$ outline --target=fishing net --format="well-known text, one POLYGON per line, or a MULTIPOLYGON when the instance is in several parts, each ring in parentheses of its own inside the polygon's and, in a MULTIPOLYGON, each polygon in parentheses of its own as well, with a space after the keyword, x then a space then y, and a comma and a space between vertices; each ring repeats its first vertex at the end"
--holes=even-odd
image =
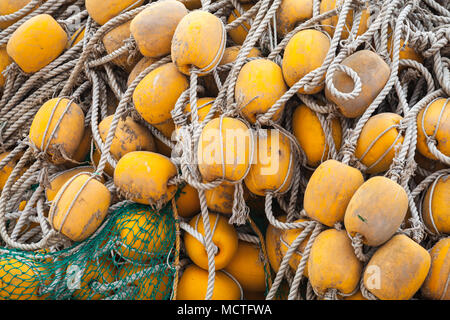
POLYGON ((166 300, 171 298, 175 269, 173 265, 175 254, 175 221, 170 206, 157 211, 146 205, 132 204, 124 204, 110 213, 108 220, 94 236, 69 248, 53 252, 44 249, 33 252, 12 249, 8 250, 2 249, 0 257, 2 283, 0 296, 4 299, 23 300, 51 300, 72 299, 95 300, 104 299, 127 300, 166 300))

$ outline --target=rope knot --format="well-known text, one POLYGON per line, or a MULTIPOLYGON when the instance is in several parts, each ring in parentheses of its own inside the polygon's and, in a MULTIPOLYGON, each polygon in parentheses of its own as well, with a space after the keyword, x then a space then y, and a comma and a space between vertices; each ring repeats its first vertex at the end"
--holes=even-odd
POLYGON ((233 102, 235 103, 230 104, 225 108, 227 109, 223 112, 223 116, 226 117, 231 117, 235 116, 239 113, 240 115, 241 110, 244 108, 248 105, 248 103, 242 107, 238 110, 237 106, 237 102, 233 102))
POLYGON ((351 138, 355 134, 355 130, 353 129, 348 129, 348 137, 344 142, 341 149, 340 153, 341 153, 343 159, 346 159, 343 161, 348 161, 353 158, 354 158, 354 154, 356 149, 356 146, 352 143, 351 138))
POLYGON ((343 230, 343 227, 342 222, 338 222, 334 224, 334 228, 339 231, 343 230))
POLYGON ((436 146, 437 144, 437 142, 434 136, 435 135, 431 136, 426 135, 426 139, 427 145, 432 145, 436 146))
POLYGON ((332 121, 333 119, 337 119, 339 116, 336 111, 333 110, 333 111, 328 114, 326 118, 326 121, 332 121))
POLYGON ((18 65, 14 62, 10 64, 2 71, 2 75, 6 78, 10 76, 12 76, 18 73, 20 69, 18 65))
POLYGON ((137 50, 137 44, 133 36, 131 34, 130 37, 123 40, 124 45, 126 46, 128 50, 132 51, 137 50))
POLYGON ((186 125, 187 121, 187 115, 182 111, 185 109, 181 108, 175 108, 171 110, 171 115, 173 120, 175 124, 176 125, 181 127, 186 125))
POLYGON ((123 39, 124 44, 129 52, 127 60, 127 63, 131 65, 133 61, 134 60, 138 57, 139 53, 139 50, 136 42, 132 35, 130 35, 130 37, 124 40, 123 39))
POLYGON ((363 172, 367 171, 368 167, 365 165, 355 157, 352 154, 351 161, 355 168, 362 172, 363 172))
POLYGON ((101 56, 106 50, 102 42, 99 42, 95 44, 92 49, 93 55, 96 57, 101 56))
POLYGON ((142 122, 143 120, 142 118, 135 108, 131 108, 127 107, 126 108, 120 117, 120 118, 122 121, 126 120, 127 117, 129 117, 133 120, 137 122, 142 122))
POLYGON ((299 216, 300 218, 303 217, 308 217, 308 215, 305 209, 304 208, 299 212, 299 216))
POLYGON ((341 13, 343 7, 344 1, 345 0, 337 0, 335 4, 335 7, 337 14, 336 16, 339 16, 341 13))
POLYGON ((355 253, 355 254, 359 260, 363 262, 367 262, 369 259, 368 255, 364 254, 363 249, 363 237, 361 234, 357 233, 352 238, 349 234, 349 236, 351 239, 351 243, 354 249, 355 253))
POLYGON ((50 187, 49 170, 48 165, 46 161, 42 161, 42 166, 43 166, 39 174, 38 180, 40 185, 41 185, 45 188, 49 188, 50 187))
POLYGON ((244 191, 243 187, 242 182, 235 184, 234 200, 233 201, 232 215, 228 222, 231 224, 242 225, 246 223, 249 217, 250 211, 248 207, 245 202, 244 195, 244 191))
POLYGON ((338 290, 334 288, 331 288, 326 291, 323 297, 324 297, 324 300, 338 300, 337 294, 338 296, 338 290))
POLYGON ((409 125, 410 120, 409 118, 405 120, 405 118, 404 118, 402 119, 401 119, 396 127, 397 127, 399 131, 404 132, 408 128, 410 124, 409 125))
POLYGON ((57 20, 58 24, 64 29, 67 34, 71 34, 72 32, 71 28, 69 27, 72 25, 68 24, 65 20, 57 20))
POLYGON ((45 151, 40 150, 33 142, 28 139, 30 138, 26 138, 23 143, 30 147, 34 157, 39 161, 41 161, 46 164, 48 159, 48 157, 45 151))
POLYGON ((367 1, 365 0, 353 0, 352 3, 352 8, 356 9, 367 8, 367 1))

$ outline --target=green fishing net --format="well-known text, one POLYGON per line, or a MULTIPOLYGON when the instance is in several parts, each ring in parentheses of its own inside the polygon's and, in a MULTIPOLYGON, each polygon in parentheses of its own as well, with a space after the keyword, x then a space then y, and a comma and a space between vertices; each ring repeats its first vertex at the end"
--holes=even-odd
POLYGON ((55 252, 44 250, 32 252, 4 248, 0 250, 0 299, 23 300, 96 300, 103 299, 126 300, 138 300, 171 299, 175 270, 172 265, 175 255, 175 221, 170 204, 158 211, 146 205, 130 204, 121 207, 110 214, 102 227, 92 237, 69 248, 55 252))

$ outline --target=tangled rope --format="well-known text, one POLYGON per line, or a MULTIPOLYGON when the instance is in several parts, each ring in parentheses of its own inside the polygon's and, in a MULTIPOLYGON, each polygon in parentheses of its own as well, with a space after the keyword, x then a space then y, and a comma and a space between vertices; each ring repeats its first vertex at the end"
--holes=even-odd
MULTIPOLYGON (((179 97, 171 112, 176 131, 171 137, 142 118, 134 109, 133 94, 141 81, 154 70, 172 61, 171 55, 163 56, 141 71, 128 86, 128 73, 116 66, 115 59, 127 57, 129 62, 139 54, 136 42, 131 36, 123 41, 123 45, 108 54, 102 43, 103 37, 113 29, 128 22, 156 2, 151 2, 122 12, 100 27, 84 9, 84 1, 64 0, 32 1, 13 14, 0 16, 0 22, 17 21, 0 32, 0 44, 6 45, 16 29, 26 21, 42 13, 51 14, 75 39, 84 30, 83 40, 67 48, 60 56, 36 73, 26 75, 14 61, 4 72, 5 81, 0 102, 0 144, 6 156, 0 160, 0 171, 14 161, 13 168, 3 187, 0 198, 0 233, 4 247, 30 251, 45 249, 56 251, 71 248, 74 244, 52 227, 51 218, 45 215, 51 204, 44 195, 52 174, 66 170, 69 164, 55 165, 43 156, 53 136, 53 131, 39 154, 27 136, 35 115, 43 103, 53 97, 68 97, 82 108, 85 115, 85 127, 91 130, 91 159, 95 147, 100 156, 94 167, 93 179, 103 177, 114 198, 110 211, 124 202, 111 177, 106 172, 107 167, 114 169, 119 161, 110 151, 120 119, 130 116, 149 130, 156 139, 171 150, 171 160, 177 166, 178 174, 170 180, 169 185, 189 184, 198 191, 201 218, 204 226, 204 235, 176 215, 177 229, 176 260, 174 264, 151 267, 151 272, 157 272, 169 267, 176 269, 172 298, 176 299, 178 279, 182 273, 182 234, 189 233, 205 247, 208 260, 208 278, 205 300, 213 297, 216 275, 215 257, 219 250, 213 239, 217 221, 212 225, 205 191, 211 190, 226 182, 224 169, 222 178, 214 181, 205 181, 199 171, 197 150, 201 134, 207 123, 219 114, 221 125, 224 117, 238 118, 253 132, 263 127, 278 130, 288 138, 292 152, 289 165, 293 180, 285 191, 265 192, 264 212, 267 223, 280 231, 302 229, 281 259, 278 272, 271 275, 263 236, 252 220, 249 208, 245 201, 244 178, 232 182, 234 186, 232 215, 227 221, 235 226, 252 225, 248 233, 239 233, 239 239, 260 245, 269 284, 267 299, 275 298, 283 280, 289 283, 288 299, 315 299, 319 297, 309 282, 304 280, 304 272, 315 238, 327 227, 317 221, 299 222, 295 220, 308 217, 301 200, 307 186, 310 171, 314 170, 307 162, 306 154, 293 133, 292 118, 296 106, 303 103, 318 119, 326 141, 320 162, 333 159, 359 169, 367 177, 371 177, 370 171, 391 152, 395 150, 395 157, 384 175, 400 185, 407 194, 411 218, 399 230, 421 245, 443 237, 433 223, 433 231, 424 225, 421 198, 429 186, 433 190, 438 180, 449 173, 447 168, 432 173, 417 165, 418 115, 423 110, 422 122, 431 103, 439 98, 447 98, 439 117, 449 108, 450 84, 450 11, 446 2, 409 0, 372 1, 340 0, 334 9, 322 13, 319 0, 314 0, 311 19, 299 22, 281 39, 277 27, 277 12, 283 0, 258 0, 248 11, 236 0, 201 1, 201 10, 214 14, 223 24, 223 48, 235 44, 225 33, 248 24, 247 35, 232 63, 190 69, 189 86, 179 97), (249 123, 238 106, 236 87, 239 74, 245 64, 258 59, 266 59, 281 67, 285 48, 294 35, 305 28, 323 31, 331 43, 321 66, 308 73, 291 86, 263 113, 257 115, 255 123, 249 123), (364 84, 357 72, 342 63, 346 58, 361 49, 367 49, 377 53, 389 67, 390 72, 387 82, 361 115, 355 118, 346 118, 340 114, 338 106, 322 94, 301 94, 323 85, 335 99, 350 101, 362 94, 364 84), (371 143, 359 158, 355 154, 358 142, 364 127, 372 116, 382 112, 390 112, 402 116, 401 122, 386 128, 371 143), (362 164, 368 153, 393 128, 399 132, 395 140, 376 161, 369 165, 362 164), (198 100, 205 93, 206 72, 218 90, 206 116, 200 121, 198 100), (349 92, 340 91, 333 79, 339 72, 353 81, 353 89, 349 92), (300 245, 309 236, 297 269, 292 270, 289 261, 300 245), (405 46, 421 55, 422 61, 400 58, 405 46), (109 115, 113 117, 105 138, 100 135, 99 123, 109 115), (337 120, 342 129, 342 143, 337 145, 333 133, 333 120, 337 120), (363 10, 370 14, 366 31, 359 33, 363 10), (278 207, 288 218, 282 223, 273 206, 278 207), (248 57, 253 48, 260 49, 262 57, 248 57), (230 24, 227 19, 234 9, 240 14, 230 24), (108 100, 112 96, 117 103, 114 110, 109 110, 108 100), (79 22, 78 29, 68 31, 73 22, 79 22), (324 32, 323 27, 333 28, 332 36, 324 32), (323 25, 332 18, 336 19, 335 25, 323 25), (73 6, 80 7, 79 13, 73 14, 73 6), (414 181, 418 175, 424 176, 421 182, 414 181), (25 207, 19 211, 21 201, 26 201, 25 207), (300 286, 305 286, 305 296, 301 294, 300 286), (273 119, 281 110, 282 116, 277 120, 273 119), (352 24, 348 25, 348 16, 352 14, 352 24), (32 225, 24 235, 21 230, 32 225), (190 113, 186 112, 186 105, 190 103, 190 113)), ((439 123, 431 134, 424 131, 429 152, 444 166, 450 166, 449 155, 440 151, 436 138, 439 123)), ((357 234, 350 239, 356 255, 363 265, 367 264, 374 251, 363 244, 363 235, 357 234)), ((114 288, 133 283, 149 272, 142 271, 112 284, 114 288)), ((321 298, 334 299, 345 296, 333 287, 321 298)), ((99 292, 110 291, 112 286, 96 283, 92 287, 99 292)), ((359 288, 365 298, 376 298, 361 284, 359 288)), ((257 153, 253 143, 250 152, 252 162, 257 153)), ((214 63, 222 59, 223 51, 214 56, 214 63)), ((53 284, 59 286, 64 277, 56 277, 53 284)), ((344 226, 338 223, 334 228, 341 230, 344 226)))

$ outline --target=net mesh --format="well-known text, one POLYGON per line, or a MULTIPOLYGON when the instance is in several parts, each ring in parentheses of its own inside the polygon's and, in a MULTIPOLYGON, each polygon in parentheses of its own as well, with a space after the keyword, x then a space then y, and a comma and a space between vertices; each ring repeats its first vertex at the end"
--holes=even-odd
POLYGON ((146 205, 132 204, 123 206, 111 213, 103 228, 93 237, 64 250, 53 252, 42 250, 34 252, 6 249, 0 250, 0 299, 21 300, 95 300, 104 299, 127 300, 166 300, 171 298, 175 270, 172 265, 175 254, 175 221, 170 204, 158 211, 146 205))

